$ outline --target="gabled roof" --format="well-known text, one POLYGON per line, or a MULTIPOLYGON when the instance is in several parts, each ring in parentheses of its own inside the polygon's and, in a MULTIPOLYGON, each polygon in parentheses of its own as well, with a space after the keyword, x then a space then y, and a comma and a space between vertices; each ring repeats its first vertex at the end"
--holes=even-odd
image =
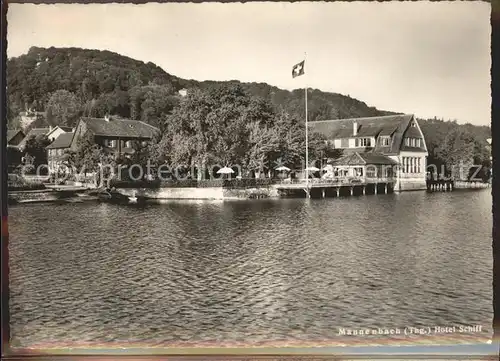
POLYGON ((49 130, 49 128, 33 128, 28 132, 23 140, 19 143, 18 147, 24 147, 28 139, 29 139, 32 137, 36 137, 40 135, 44 135, 48 134, 49 130))
POLYGON ((68 133, 61 133, 51 144, 46 147, 46 149, 54 149, 69 148, 71 144, 73 137, 74 133, 70 132, 66 132, 68 133))
POLYGON ((7 143, 9 143, 17 134, 21 133, 23 136, 24 138, 24 132, 20 129, 16 130, 12 130, 11 129, 7 130, 7 143))
POLYGON ((363 153, 353 152, 333 161, 332 165, 338 166, 375 165, 394 165, 398 164, 398 162, 382 154, 378 153, 363 153))
POLYGON ((55 130, 60 129, 65 132, 72 132, 72 127, 64 126, 57 126, 55 127, 51 130, 50 130, 48 134, 50 134, 54 132, 55 130))
POLYGON ((96 135, 101 136, 128 138, 151 139, 159 129, 141 121, 131 120, 132 119, 116 118, 114 117, 108 120, 101 118, 81 118, 81 121, 84 122, 89 130, 96 135))
POLYGON ((378 153, 373 153, 369 152, 371 153, 361 153, 359 154, 364 160, 366 164, 377 165, 394 165, 398 164, 398 162, 382 154, 378 153))
POLYGON ((399 115, 380 116, 374 117, 344 119, 328 120, 309 122, 309 126, 312 132, 318 132, 330 139, 336 139, 358 137, 366 137, 393 136, 392 144, 384 147, 378 144, 375 145, 374 151, 386 154, 398 154, 401 147, 404 133, 415 115, 410 114, 397 114, 399 115), (357 135, 353 136, 353 124, 357 123, 357 135))

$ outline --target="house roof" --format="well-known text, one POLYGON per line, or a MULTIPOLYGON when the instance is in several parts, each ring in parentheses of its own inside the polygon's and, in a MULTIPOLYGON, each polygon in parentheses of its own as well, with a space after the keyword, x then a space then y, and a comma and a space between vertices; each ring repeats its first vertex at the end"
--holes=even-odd
POLYGON ((9 143, 16 135, 20 133, 24 136, 24 132, 21 130, 20 129, 16 130, 9 130, 11 129, 7 130, 7 142, 9 143))
POLYGON ((60 129, 64 131, 65 132, 72 132, 72 127, 64 126, 57 126, 55 127, 51 130, 50 130, 48 134, 53 133, 55 130, 60 129))
POLYGON ((128 138, 151 139, 158 130, 159 129, 141 121, 113 117, 108 120, 101 118, 83 118, 81 119, 86 125, 89 130, 96 135, 101 136, 128 138))
POLYGON ((69 148, 71 144, 73 137, 74 133, 70 132, 66 132, 68 133, 61 133, 51 144, 46 147, 46 149, 54 149, 69 148))
MULTIPOLYGON (((376 144, 373 151, 387 154, 398 154, 402 144, 403 136, 410 123, 415 117, 411 114, 399 114, 397 115, 381 116, 373 117, 344 119, 326 120, 309 122, 309 126, 312 132, 318 132, 330 139, 334 139, 358 137, 377 137, 381 135, 389 136, 393 136, 392 143, 388 146, 384 146, 376 144), (357 135, 353 136, 353 124, 357 123, 357 135)), ((416 132, 419 133, 417 129, 415 128, 416 132)))
POLYGON ((28 139, 29 139, 32 137, 36 137, 40 135, 44 135, 48 134, 49 130, 49 128, 33 128, 28 132, 23 140, 19 143, 18 147, 24 147, 28 139))
POLYGON ((394 165, 398 164, 398 162, 382 154, 378 153, 363 153, 353 152, 333 161, 331 165, 340 166, 344 166, 367 165, 394 165))

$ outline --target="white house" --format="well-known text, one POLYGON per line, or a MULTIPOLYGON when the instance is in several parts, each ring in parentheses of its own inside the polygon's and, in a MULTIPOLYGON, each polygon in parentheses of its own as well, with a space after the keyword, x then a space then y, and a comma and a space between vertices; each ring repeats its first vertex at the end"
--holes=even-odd
POLYGON ((54 127, 50 126, 49 129, 49 133, 48 131, 47 136, 52 142, 62 134, 65 133, 69 133, 73 132, 74 129, 70 127, 62 126, 58 126, 54 127))
MULTIPOLYGON (((407 114, 360 118, 317 121, 309 122, 310 133, 318 132, 326 136, 328 144, 334 148, 343 150, 345 156, 355 152, 363 156, 364 166, 368 165, 372 159, 377 159, 376 165, 397 163, 394 176, 396 180, 394 190, 399 191, 409 190, 426 189, 426 167, 428 151, 425 142, 424 136, 414 115, 407 114)), ((383 177, 387 174, 378 174, 377 177, 383 177)), ((352 161, 351 157, 345 157, 346 160, 352 161)))

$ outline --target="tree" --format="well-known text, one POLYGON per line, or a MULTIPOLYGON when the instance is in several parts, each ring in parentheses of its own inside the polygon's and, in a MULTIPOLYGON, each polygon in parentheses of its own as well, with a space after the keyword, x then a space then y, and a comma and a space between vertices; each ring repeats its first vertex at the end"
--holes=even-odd
POLYGON ((25 154, 33 158, 33 166, 36 168, 42 165, 47 164, 47 155, 46 148, 51 142, 46 135, 40 135, 36 136, 31 136, 26 142, 24 150, 25 154))
POLYGON ((331 146, 328 142, 327 138, 324 134, 318 133, 311 133, 309 141, 309 157, 317 161, 319 160, 322 166, 322 160, 326 158, 331 160, 339 158, 344 152, 340 149, 336 149, 331 146))
POLYGON ((275 161, 279 161, 278 163, 291 167, 300 168, 305 159, 305 126, 298 119, 282 109, 276 116, 274 124, 279 140, 279 145, 278 150, 270 157, 275 161))
POLYGON ((22 160, 22 154, 18 148, 17 147, 8 145, 6 153, 9 172, 11 171, 21 164, 22 160))
POLYGON ((98 185, 100 181, 98 177, 102 175, 109 179, 110 173, 116 171, 117 164, 115 154, 106 152, 101 146, 95 143, 94 136, 91 132, 87 131, 83 136, 78 139, 75 152, 69 150, 65 156, 65 161, 74 166, 79 174, 83 173, 85 176, 89 173, 95 173, 98 185))
POLYGON ((135 87, 130 90, 130 114, 133 119, 140 120, 157 127, 163 132, 166 128, 166 124, 168 116, 179 101, 179 97, 175 95, 172 86, 166 85, 148 85, 146 86, 139 86, 135 87))
POLYGON ((238 164, 255 169, 257 164, 265 161, 272 150, 277 147, 277 137, 273 132, 274 113, 268 102, 249 96, 239 85, 213 87, 206 90, 195 90, 189 93, 172 112, 168 119, 167 130, 159 145, 169 145, 169 157, 174 162, 198 168, 198 178, 201 179, 209 161, 224 166, 238 164), (267 140, 271 144, 264 144, 267 140))
POLYGON ((80 115, 82 110, 82 105, 80 101, 76 96, 76 95, 66 90, 58 90, 52 94, 46 106, 47 118, 48 123, 52 125, 60 125, 73 126, 80 115))
POLYGON ((258 172, 262 171, 266 162, 270 160, 270 155, 279 149, 279 141, 278 134, 275 128, 272 128, 259 122, 254 121, 247 126, 248 132, 248 148, 245 153, 243 165, 247 170, 247 172, 258 172))
POLYGON ((475 140, 473 136, 461 129, 458 128, 447 134, 441 146, 438 148, 437 155, 443 160, 448 172, 453 172, 456 176, 460 171, 464 174, 460 174, 459 177, 463 177, 467 175, 471 166, 474 164, 474 156, 475 140))

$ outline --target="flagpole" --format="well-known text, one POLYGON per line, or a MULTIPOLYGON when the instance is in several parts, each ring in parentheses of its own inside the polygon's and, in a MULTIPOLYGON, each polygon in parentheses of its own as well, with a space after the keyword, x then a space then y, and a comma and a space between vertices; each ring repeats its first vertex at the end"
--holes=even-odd
MULTIPOLYGON (((308 90, 307 82, 306 80, 305 92, 305 141, 306 151, 305 158, 306 165, 305 163, 306 185, 306 193, 307 197, 310 197, 309 190, 309 184, 308 155, 308 100, 307 96, 308 90)), ((307 54, 305 51, 304 56, 304 67, 307 54)), ((307 75, 308 74, 304 74, 306 79, 307 75)))

